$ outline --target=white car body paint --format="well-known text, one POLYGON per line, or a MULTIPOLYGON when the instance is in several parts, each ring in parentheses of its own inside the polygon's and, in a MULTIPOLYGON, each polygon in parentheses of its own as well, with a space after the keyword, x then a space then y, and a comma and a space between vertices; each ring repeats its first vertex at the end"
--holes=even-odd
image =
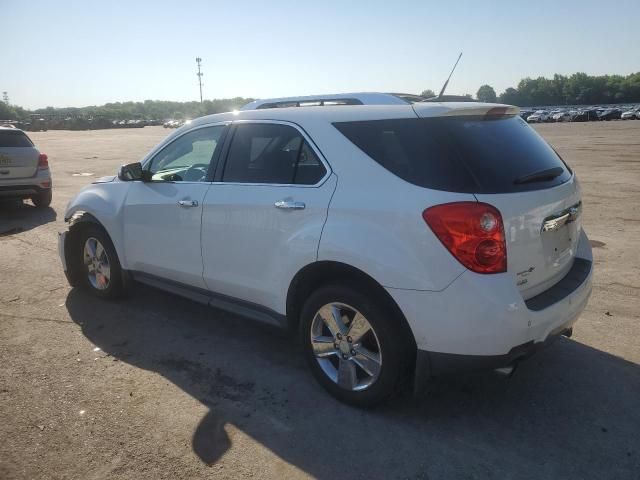
POLYGON ((380 166, 337 131, 332 122, 479 114, 498 107, 519 111, 511 106, 471 103, 431 103, 244 110, 200 118, 172 133, 142 160, 144 166, 161 149, 182 134, 200 126, 241 122, 286 122, 300 129, 327 166, 327 176, 316 186, 235 184, 218 182, 184 182, 153 184, 116 180, 87 186, 68 204, 65 219, 80 211, 91 213, 105 228, 113 241, 123 269, 140 271, 261 306, 286 315, 286 295, 292 279, 302 268, 319 260, 345 263, 367 274, 387 290, 407 318, 419 349, 467 355, 502 355, 513 347, 531 341, 543 341, 557 326, 571 326, 584 307, 591 289, 591 274, 578 290, 550 307, 533 313, 524 302, 560 279, 576 257, 591 259, 591 248, 579 222, 570 225, 568 248, 552 254, 556 239, 540 240, 539 229, 546 216, 579 203, 580 193, 575 174, 570 181, 553 189, 514 194, 480 195, 431 190, 408 183, 380 166), (482 201, 496 206, 504 217, 508 256, 508 272, 483 276, 469 271, 449 253, 420 216, 430 206, 459 201, 482 201), (273 204, 284 199, 305 202, 304 210, 280 211, 273 204), (534 267, 526 284, 517 285, 520 270, 534 267), (183 210, 176 202, 185 199, 198 201, 198 207, 183 210))

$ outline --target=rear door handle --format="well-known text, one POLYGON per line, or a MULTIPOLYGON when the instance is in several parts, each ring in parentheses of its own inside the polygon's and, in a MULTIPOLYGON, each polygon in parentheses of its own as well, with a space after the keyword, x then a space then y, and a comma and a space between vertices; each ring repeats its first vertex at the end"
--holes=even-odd
POLYGON ((196 207, 198 206, 198 202, 195 200, 180 200, 179 202, 178 200, 178 205, 182 207, 196 207))
POLYGON ((291 200, 282 200, 275 202, 274 206, 277 208, 282 209, 289 209, 300 210, 305 208, 306 206, 304 202, 295 201, 291 200))

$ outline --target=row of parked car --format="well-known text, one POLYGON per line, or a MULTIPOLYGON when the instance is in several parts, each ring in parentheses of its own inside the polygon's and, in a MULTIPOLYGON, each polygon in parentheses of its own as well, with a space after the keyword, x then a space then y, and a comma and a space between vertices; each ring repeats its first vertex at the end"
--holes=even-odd
POLYGON ((572 109, 562 108, 550 110, 541 109, 531 110, 521 110, 520 116, 529 123, 569 122, 605 121, 614 120, 631 120, 640 119, 640 106, 633 106, 629 108, 609 107, 591 107, 579 109, 572 109))
POLYGON ((101 116, 94 117, 76 116, 63 117, 51 116, 39 117, 33 116, 26 121, 12 120, 4 120, 0 121, 1 124, 10 124, 24 131, 70 130, 90 130, 120 128, 142 128, 146 126, 154 126, 163 124, 162 120, 144 120, 140 119, 120 120, 110 120, 101 116))
POLYGON ((163 123, 163 127, 166 128, 178 128, 190 123, 192 121, 190 120, 168 120, 163 123))

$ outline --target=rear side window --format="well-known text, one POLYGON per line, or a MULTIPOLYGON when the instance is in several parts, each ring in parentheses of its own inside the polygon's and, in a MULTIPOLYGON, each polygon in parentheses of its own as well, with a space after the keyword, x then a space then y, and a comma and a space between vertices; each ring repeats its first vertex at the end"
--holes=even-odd
POLYGON ((287 125, 262 123, 242 124, 237 125, 228 154, 222 180, 226 182, 243 183, 289 184, 313 185, 319 182, 325 175, 326 169, 315 153, 297 129, 287 125))
POLYGON ((372 159, 402 179, 419 186, 433 189, 467 193, 504 193, 542 189, 561 184, 570 179, 571 172, 550 146, 518 116, 503 116, 499 117, 443 117, 333 123, 337 129, 372 159), (542 178, 531 182, 531 174, 555 170, 555 178, 542 178))
POLYGON ((0 132, 0 147, 33 147, 33 144, 27 136, 22 131, 16 130, 6 130, 2 129, 0 132))

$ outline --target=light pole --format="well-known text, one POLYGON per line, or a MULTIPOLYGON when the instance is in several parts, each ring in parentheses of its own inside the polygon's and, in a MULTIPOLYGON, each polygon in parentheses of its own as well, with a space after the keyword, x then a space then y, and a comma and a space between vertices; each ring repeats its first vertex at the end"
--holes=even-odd
POLYGON ((201 103, 203 102, 202 89, 202 79, 201 79, 203 74, 201 71, 201 63, 202 59, 200 57, 196 57, 196 61, 198 68, 198 72, 197 74, 199 83, 200 93, 200 99, 201 103))

